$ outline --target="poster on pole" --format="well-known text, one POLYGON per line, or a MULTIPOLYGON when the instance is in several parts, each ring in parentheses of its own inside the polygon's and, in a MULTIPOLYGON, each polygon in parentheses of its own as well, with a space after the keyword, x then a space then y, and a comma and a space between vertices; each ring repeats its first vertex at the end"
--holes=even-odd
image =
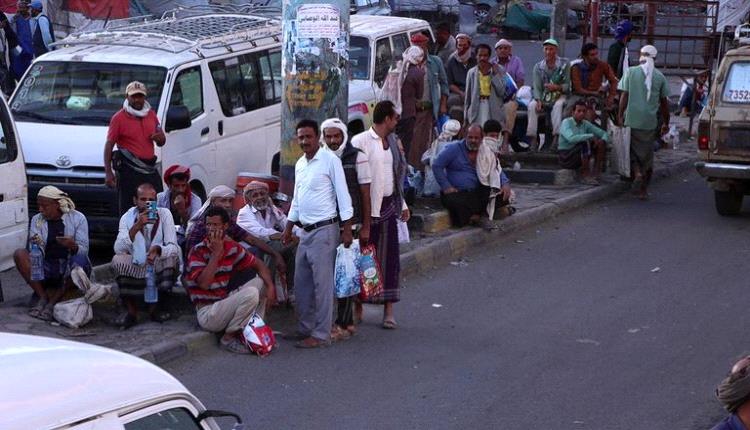
POLYGON ((306 4, 299 7, 296 20, 297 28, 297 38, 324 39, 330 39, 335 40, 339 38, 340 32, 340 17, 339 10, 336 6, 329 4, 306 4))

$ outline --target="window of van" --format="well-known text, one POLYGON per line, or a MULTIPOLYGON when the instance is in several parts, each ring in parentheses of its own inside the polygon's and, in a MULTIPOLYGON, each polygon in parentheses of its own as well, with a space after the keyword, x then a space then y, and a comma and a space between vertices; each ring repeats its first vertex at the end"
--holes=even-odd
POLYGON ((240 56, 214 61, 208 65, 217 90, 223 113, 228 117, 236 116, 263 107, 258 67, 255 54, 245 54, 240 56))
POLYGON ((722 95, 722 101, 732 103, 750 104, 750 62, 735 62, 730 67, 722 95))
POLYGON ((375 68, 373 81, 379 86, 382 86, 385 79, 391 66, 393 58, 389 38, 384 38, 376 41, 376 47, 375 68))
POLYGON ((260 66, 263 85, 264 97, 266 104, 271 104, 280 103, 282 90, 281 63, 281 51, 267 53, 263 53, 259 55, 260 66))
POLYGON ((409 39, 405 33, 401 33, 392 36, 393 48, 394 64, 402 59, 402 55, 405 50, 409 47, 409 39))
POLYGON ((45 123, 87 125, 108 125, 111 118, 122 106, 125 96, 124 91, 129 82, 137 80, 145 84, 149 93, 148 99, 157 110, 166 75, 166 69, 162 67, 125 64, 80 62, 60 62, 42 61, 34 64, 18 88, 10 104, 15 120, 45 123))
POLYGON ((201 427, 196 423, 194 418, 190 412, 183 408, 172 408, 155 413, 135 420, 125 424, 124 427, 127 430, 161 430, 165 429, 178 430, 201 430, 201 427))
POLYGON ((188 108, 191 118, 194 119, 204 112, 203 103, 203 98, 200 66, 196 66, 180 71, 175 81, 170 100, 170 106, 182 105, 188 108))
POLYGON ((368 39, 360 36, 351 36, 350 40, 349 57, 350 74, 351 79, 364 80, 369 79, 369 65, 371 52, 368 39))

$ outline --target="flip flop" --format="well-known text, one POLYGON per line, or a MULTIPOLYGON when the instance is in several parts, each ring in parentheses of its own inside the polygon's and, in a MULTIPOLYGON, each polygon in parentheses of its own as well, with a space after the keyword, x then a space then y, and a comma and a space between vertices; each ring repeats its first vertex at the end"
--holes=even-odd
POLYGON ((252 352, 249 347, 240 341, 239 338, 235 337, 230 341, 226 342, 220 339, 220 348, 229 352, 240 354, 251 354, 252 352))
POLYGON ((382 328, 390 330, 394 330, 397 328, 397 324, 395 320, 391 319, 385 319, 382 324, 382 328))

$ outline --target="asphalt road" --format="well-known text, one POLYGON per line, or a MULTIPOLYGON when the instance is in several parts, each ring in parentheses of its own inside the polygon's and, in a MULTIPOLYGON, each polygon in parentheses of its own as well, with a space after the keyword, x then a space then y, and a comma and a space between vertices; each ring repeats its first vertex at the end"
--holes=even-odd
POLYGON ((694 172, 655 187, 651 202, 639 202, 628 196, 562 217, 532 229, 506 235, 492 248, 477 249, 460 264, 437 269, 431 275, 408 280, 396 310, 400 328, 394 332, 379 329, 379 308, 366 308, 365 322, 355 338, 322 350, 300 351, 284 340, 272 356, 262 359, 211 350, 172 363, 166 367, 209 406, 238 412, 255 428, 336 428, 629 429, 707 429, 724 414, 711 393, 737 357, 748 350, 747 274, 749 213, 737 218, 722 218, 715 214, 711 191, 694 172))

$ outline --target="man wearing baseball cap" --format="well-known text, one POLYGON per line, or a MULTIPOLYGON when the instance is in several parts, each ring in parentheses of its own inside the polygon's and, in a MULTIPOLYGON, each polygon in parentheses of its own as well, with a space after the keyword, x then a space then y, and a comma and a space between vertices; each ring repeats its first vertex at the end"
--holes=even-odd
POLYGON ((33 0, 29 5, 32 18, 32 40, 34 51, 34 56, 37 57, 53 49, 53 48, 49 45, 55 41, 54 32, 51 21, 49 19, 43 12, 43 5, 41 0, 33 0))
POLYGON ((128 210, 131 205, 131 199, 135 194, 136 187, 144 183, 151 183, 158 192, 162 191, 162 180, 157 170, 154 143, 161 147, 166 143, 166 136, 162 130, 155 112, 146 100, 147 88, 142 82, 132 81, 125 89, 126 97, 121 110, 114 114, 110 122, 104 153, 104 161, 106 176, 106 185, 117 190, 120 215, 128 210), (116 144, 118 151, 113 151, 116 144))

